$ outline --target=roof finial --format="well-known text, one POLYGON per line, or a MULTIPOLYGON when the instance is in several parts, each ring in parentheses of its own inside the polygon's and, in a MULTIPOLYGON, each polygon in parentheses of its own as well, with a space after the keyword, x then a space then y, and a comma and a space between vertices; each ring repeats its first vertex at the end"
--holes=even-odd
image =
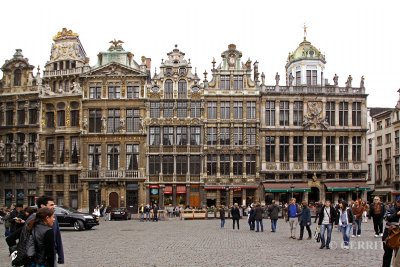
POLYGON ((304 31, 304 41, 306 41, 307 31, 308 25, 307 27, 305 22, 303 27, 304 31))

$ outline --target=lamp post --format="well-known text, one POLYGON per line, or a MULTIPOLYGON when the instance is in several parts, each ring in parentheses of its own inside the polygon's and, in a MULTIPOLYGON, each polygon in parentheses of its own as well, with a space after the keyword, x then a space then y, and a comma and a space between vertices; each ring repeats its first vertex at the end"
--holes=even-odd
POLYGON ((356 187, 356 200, 358 200, 358 196, 359 184, 357 184, 356 187))
POLYGON ((229 187, 227 186, 225 187, 226 197, 226 205, 229 209, 229 187))
POLYGON ((98 194, 99 186, 97 184, 94 186, 95 192, 95 207, 99 206, 98 205, 98 194))
POLYGON ((292 183, 290 187, 291 189, 291 198, 293 198, 293 192, 294 186, 292 183))

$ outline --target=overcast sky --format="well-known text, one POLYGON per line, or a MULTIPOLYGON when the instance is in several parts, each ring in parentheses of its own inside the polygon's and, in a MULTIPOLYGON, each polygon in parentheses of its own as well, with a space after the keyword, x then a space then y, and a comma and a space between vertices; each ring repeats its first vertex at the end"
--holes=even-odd
POLYGON ((226 50, 229 43, 234 43, 243 54, 243 61, 249 59, 259 61, 259 71, 266 74, 266 83, 273 85, 276 71, 284 77, 286 60, 288 53, 294 51, 303 38, 303 23, 308 25, 308 40, 325 54, 327 62, 324 74, 331 84, 335 72, 339 77, 339 85, 343 86, 349 74, 353 76, 353 86, 359 86, 360 78, 364 74, 369 107, 394 107, 399 97, 397 91, 400 87, 400 70, 398 66, 400 59, 400 41, 398 13, 400 4, 395 1, 386 1, 382 4, 375 1, 235 1, 231 0, 173 1, 156 0, 150 1, 75 1, 28 0, 14 1, 8 0, 1 3, 0 23, 1 27, 0 64, 12 57, 16 48, 21 48, 31 64, 43 66, 50 56, 50 50, 53 36, 64 27, 72 30, 80 35, 80 39, 92 65, 96 65, 98 52, 107 50, 110 45, 109 41, 115 38, 124 41, 123 48, 135 54, 134 59, 139 62, 142 55, 152 58, 152 74, 156 66, 158 70, 162 59, 178 44, 178 48, 187 55, 202 81, 204 69, 210 74, 211 62, 214 56, 219 65, 221 52, 226 50))

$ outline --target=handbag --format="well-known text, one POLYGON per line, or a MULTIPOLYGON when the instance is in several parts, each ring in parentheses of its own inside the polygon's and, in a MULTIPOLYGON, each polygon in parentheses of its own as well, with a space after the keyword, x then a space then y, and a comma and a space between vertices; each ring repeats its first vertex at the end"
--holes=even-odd
POLYGON ((315 230, 314 237, 317 243, 319 243, 321 239, 320 230, 319 226, 317 226, 315 230))
POLYGON ((386 246, 392 249, 396 249, 400 248, 400 228, 397 227, 389 229, 389 231, 388 235, 385 240, 386 246))

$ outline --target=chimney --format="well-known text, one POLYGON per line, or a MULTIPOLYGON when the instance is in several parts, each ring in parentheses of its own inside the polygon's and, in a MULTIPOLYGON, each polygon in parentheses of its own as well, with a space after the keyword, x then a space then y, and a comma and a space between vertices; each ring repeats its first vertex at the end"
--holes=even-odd
POLYGON ((151 68, 151 58, 146 58, 145 62, 147 70, 150 70, 151 68))

